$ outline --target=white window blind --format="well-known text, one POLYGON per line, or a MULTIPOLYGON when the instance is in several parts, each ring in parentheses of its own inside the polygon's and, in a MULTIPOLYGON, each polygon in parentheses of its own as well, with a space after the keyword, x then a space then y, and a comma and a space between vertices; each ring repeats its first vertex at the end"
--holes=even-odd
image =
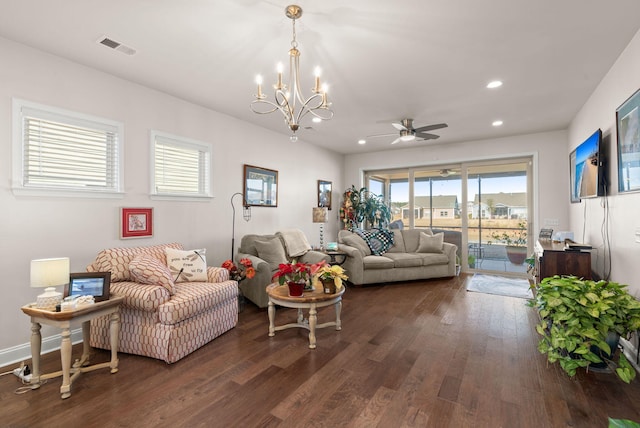
POLYGON ((152 132, 153 184, 152 193, 156 195, 197 197, 210 197, 210 183, 211 147, 206 144, 157 132, 152 132))
POLYGON ((20 170, 18 188, 57 191, 92 192, 119 192, 121 188, 120 142, 122 138, 122 126, 114 122, 44 107, 17 102, 17 113, 19 117, 19 137, 21 159, 16 168, 20 170))

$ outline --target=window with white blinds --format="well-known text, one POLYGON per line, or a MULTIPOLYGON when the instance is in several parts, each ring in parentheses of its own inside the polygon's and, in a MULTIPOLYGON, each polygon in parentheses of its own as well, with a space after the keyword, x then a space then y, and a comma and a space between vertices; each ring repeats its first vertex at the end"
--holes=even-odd
POLYGON ((184 138, 153 131, 151 135, 152 159, 152 194, 158 196, 205 197, 211 197, 210 185, 211 179, 211 145, 184 138))
POLYGON ((117 193, 121 191, 121 158, 122 124, 107 120, 14 99, 14 148, 14 190, 35 190, 49 194, 65 192, 117 193))

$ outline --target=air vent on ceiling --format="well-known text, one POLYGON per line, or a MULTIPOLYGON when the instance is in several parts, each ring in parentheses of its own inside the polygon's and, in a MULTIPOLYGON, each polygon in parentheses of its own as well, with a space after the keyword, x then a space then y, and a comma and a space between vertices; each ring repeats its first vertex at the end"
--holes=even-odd
POLYGON ((136 52, 136 50, 132 48, 122 44, 116 41, 105 36, 99 38, 97 42, 105 46, 125 54, 128 55, 134 55, 136 52))

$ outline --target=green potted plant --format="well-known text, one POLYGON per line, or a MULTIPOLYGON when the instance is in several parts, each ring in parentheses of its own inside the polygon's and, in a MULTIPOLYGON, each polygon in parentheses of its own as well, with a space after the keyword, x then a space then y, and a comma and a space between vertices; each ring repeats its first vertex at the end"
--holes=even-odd
POLYGON ((535 329, 542 337, 538 345, 538 350, 545 355, 550 363, 558 362, 563 370, 570 376, 574 376, 578 368, 583 367, 588 369, 600 364, 607 368, 613 368, 617 364, 615 371, 620 379, 628 383, 636 377, 636 371, 621 351, 616 357, 619 338, 640 329, 640 302, 627 292, 626 286, 614 282, 585 280, 572 276, 555 276, 543 279, 536 289, 536 297, 531 301, 531 305, 538 310, 541 320, 535 329))
POLYGON ((497 232, 494 231, 491 236, 494 239, 505 244, 507 256, 511 263, 518 265, 522 265, 527 257, 527 224, 526 220, 522 220, 518 224, 517 228, 508 232, 507 231, 497 232))
POLYGON ((344 201, 341 210, 341 216, 346 228, 350 228, 357 227, 364 222, 367 227, 373 227, 384 228, 389 224, 391 217, 391 210, 382 197, 371 192, 365 187, 358 190, 353 186, 346 190, 343 195, 344 201))

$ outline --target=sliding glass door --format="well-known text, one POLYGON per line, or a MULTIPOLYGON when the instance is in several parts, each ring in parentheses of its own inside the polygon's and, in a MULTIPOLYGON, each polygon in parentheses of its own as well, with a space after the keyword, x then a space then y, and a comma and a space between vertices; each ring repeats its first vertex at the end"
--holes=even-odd
POLYGON ((365 185, 371 192, 384 197, 391 207, 393 221, 401 220, 404 228, 426 228, 436 231, 445 230, 457 232, 446 234, 451 240, 454 236, 459 249, 458 253, 463 269, 469 271, 506 272, 525 275, 527 266, 523 258, 532 253, 533 245, 530 239, 526 239, 532 228, 530 220, 532 211, 532 159, 525 158, 399 169, 370 171, 365 173, 365 185))

